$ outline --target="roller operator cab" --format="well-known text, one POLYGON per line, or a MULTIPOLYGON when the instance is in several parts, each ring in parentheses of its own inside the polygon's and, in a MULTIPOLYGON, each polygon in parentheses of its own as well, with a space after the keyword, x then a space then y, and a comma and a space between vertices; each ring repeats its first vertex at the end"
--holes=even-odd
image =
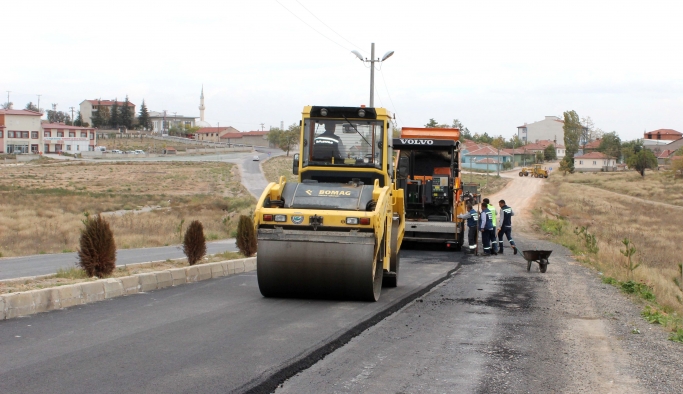
POLYGON ((257 270, 259 289, 265 297, 299 297, 355 299, 377 301, 383 287, 397 286, 400 260, 399 252, 405 225, 403 191, 394 187, 391 139, 391 114, 383 108, 306 106, 302 116, 299 154, 295 154, 293 172, 299 180, 287 180, 283 177, 276 183, 269 183, 258 202, 255 211, 255 225, 258 239, 257 270))
POLYGON ((396 152, 396 187, 404 191, 405 199, 406 225, 404 239, 408 241, 443 244, 455 250, 460 250, 464 240, 464 221, 456 216, 466 211, 460 172, 460 153, 459 130, 447 128, 413 128, 403 127, 400 138, 393 140, 393 147, 396 152))

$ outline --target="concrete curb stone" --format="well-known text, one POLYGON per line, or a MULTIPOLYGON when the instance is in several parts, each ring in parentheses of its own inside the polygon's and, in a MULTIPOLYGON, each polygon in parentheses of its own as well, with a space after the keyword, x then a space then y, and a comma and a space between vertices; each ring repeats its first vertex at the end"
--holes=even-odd
POLYGON ((0 295, 0 320, 2 320, 99 301, 106 299, 149 291, 161 288, 252 271, 256 269, 256 259, 251 257, 246 259, 232 260, 148 273, 137 274, 125 277, 104 279, 51 288, 4 294, 0 295))
POLYGON ((199 271, 197 266, 193 266, 185 268, 186 272, 186 279, 187 283, 196 282, 199 280, 199 271))
POLYGON ((107 299, 122 296, 124 293, 124 288, 121 280, 112 278, 104 280, 104 287, 105 299, 107 299))
POLYGON ((209 279, 212 277, 212 267, 207 264, 202 264, 197 266, 199 274, 198 281, 209 279))
POLYGON ((33 296, 31 292, 25 292, 23 293, 15 293, 9 294, 5 296, 6 310, 6 318, 8 319, 27 315, 35 313, 35 307, 33 299, 33 296))
POLYGON ((56 289, 42 289, 38 290, 30 291, 33 297, 33 300, 35 311, 34 313, 38 313, 60 308, 59 295, 56 289))
POLYGON ((164 270, 166 271, 162 271, 156 272, 157 285, 157 289, 173 286, 173 278, 171 274, 168 270, 164 270))
POLYGON ((80 284, 74 284, 72 285, 68 285, 62 286, 57 288, 59 297, 60 307, 65 308, 81 304, 82 302, 82 290, 80 284))
POLYGON ((157 278, 156 273, 142 273, 144 274, 139 274, 133 275, 138 278, 139 282, 139 292, 146 292, 157 289, 157 278))
POLYGON ((245 272, 244 260, 236 260, 235 263, 235 274, 241 273, 245 272))
POLYGON ((128 295, 137 294, 140 290, 139 278, 135 276, 129 276, 125 277, 119 278, 122 284, 123 290, 123 295, 128 295))
POLYGON ((219 262, 220 263, 213 263, 209 264, 211 268, 211 274, 212 278, 222 277, 226 275, 223 265, 219 262))
POLYGON ((173 286, 177 286, 178 285, 187 283, 187 276, 186 278, 187 273, 186 268, 177 268, 173 269, 169 269, 168 272, 170 272, 171 276, 173 280, 173 286))
POLYGON ((89 303, 104 300, 105 298, 104 283, 98 280, 98 281, 82 283, 80 284, 82 292, 83 298, 83 303, 89 303))

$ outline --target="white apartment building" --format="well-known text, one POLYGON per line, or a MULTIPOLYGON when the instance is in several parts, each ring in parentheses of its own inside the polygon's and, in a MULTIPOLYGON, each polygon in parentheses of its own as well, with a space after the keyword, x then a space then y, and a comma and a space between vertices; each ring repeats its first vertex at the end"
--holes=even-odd
POLYGON ((41 113, 28 110, 4 110, 0 109, 0 153, 39 153, 41 142, 41 113))
POLYGON ((54 124, 41 122, 42 113, 26 110, 0 110, 0 153, 13 153, 17 154, 28 153, 51 153, 66 152, 74 154, 83 151, 93 150, 96 145, 96 134, 94 128, 71 126, 59 123, 54 124))
POLYGON ((53 153, 66 152, 72 154, 76 154, 85 151, 93 151, 97 141, 95 129, 90 127, 85 127, 71 126, 59 123, 55 124, 46 123, 42 124, 43 130, 42 135, 43 153, 53 153))
POLYGON ((564 130, 563 132, 564 121, 556 116, 546 116, 543 120, 523 125, 517 127, 518 131, 518 138, 525 143, 533 143, 538 141, 545 140, 564 142, 564 130))
MULTIPOLYGON (((89 126, 93 126, 92 121, 92 117, 94 112, 102 108, 107 107, 110 113, 115 102, 120 109, 125 105, 125 101, 105 100, 85 100, 80 103, 80 112, 82 121, 88 123, 89 126)), ((136 115, 136 105, 130 102, 127 104, 131 111, 131 114, 134 118, 136 115)))

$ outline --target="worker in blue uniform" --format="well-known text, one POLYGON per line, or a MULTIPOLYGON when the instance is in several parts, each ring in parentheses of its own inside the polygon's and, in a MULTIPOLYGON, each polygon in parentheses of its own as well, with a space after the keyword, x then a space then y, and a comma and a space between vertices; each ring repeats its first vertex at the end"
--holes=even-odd
POLYGON ((494 229, 491 212, 488 208, 488 203, 482 202, 481 206, 480 223, 479 228, 482 233, 482 241, 484 253, 485 256, 490 256, 492 253, 492 241, 491 234, 494 229))
POLYGON ((500 226, 497 234, 498 240, 497 239, 499 253, 503 254, 503 236, 505 235, 509 242, 514 254, 517 254, 517 249, 511 235, 512 227, 511 220, 514 213, 511 207, 507 206, 505 200, 500 200, 499 204, 501 211, 499 220, 500 226))

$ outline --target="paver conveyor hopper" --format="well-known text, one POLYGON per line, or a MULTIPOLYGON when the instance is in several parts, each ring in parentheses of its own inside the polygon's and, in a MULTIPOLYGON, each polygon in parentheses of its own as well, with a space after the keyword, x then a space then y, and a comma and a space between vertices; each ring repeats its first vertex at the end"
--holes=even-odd
POLYGON ((403 190, 395 189, 393 175, 391 114, 384 108, 306 106, 303 111, 299 153, 295 155, 293 173, 299 177, 298 181, 288 181, 283 177, 276 183, 269 183, 258 202, 255 211, 255 225, 258 239, 257 270, 259 289, 265 297, 300 297, 353 299, 377 301, 383 286, 393 287, 397 286, 400 258, 399 252, 405 228, 403 190))

